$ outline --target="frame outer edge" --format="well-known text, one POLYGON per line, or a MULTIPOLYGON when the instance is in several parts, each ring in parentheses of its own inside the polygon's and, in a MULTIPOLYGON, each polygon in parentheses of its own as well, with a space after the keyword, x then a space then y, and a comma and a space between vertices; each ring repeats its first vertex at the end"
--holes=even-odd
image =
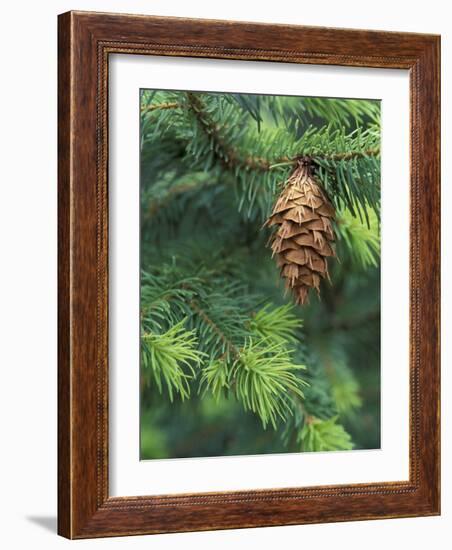
MULTIPOLYGON (((427 53, 429 95, 425 97, 426 106, 424 112, 427 119, 425 132, 427 133, 426 142, 432 144, 429 152, 430 160, 425 167, 426 179, 430 183, 431 209, 435 223, 430 225, 431 245, 430 243, 431 256, 429 263, 431 267, 431 292, 430 313, 432 326, 430 336, 426 344, 431 347, 431 377, 429 389, 432 406, 428 420, 428 424, 425 428, 431 439, 431 455, 425 467, 430 491, 429 498, 432 514, 441 515, 441 457, 440 453, 441 439, 440 413, 441 409, 440 397, 441 393, 440 386, 441 367, 440 352, 441 276, 441 229, 440 225, 441 213, 440 162, 441 153, 440 142, 440 57, 441 41, 440 37, 435 37, 427 53)), ((429 250, 428 244, 423 243, 421 248, 429 250)))
POLYGON ((71 119, 72 102, 71 67, 72 13, 66 13, 58 16, 58 515, 57 533, 67 538, 72 538, 72 480, 71 471, 72 467, 71 446, 72 433, 71 424, 71 344, 70 339, 71 309, 71 277, 70 273, 71 223, 71 158, 72 154, 71 139, 72 128, 71 119))
POLYGON ((438 363, 438 384, 436 400, 437 402, 437 415, 436 419, 437 433, 437 465, 438 469, 437 474, 437 503, 436 512, 441 516, 441 54, 441 35, 436 39, 436 62, 435 69, 437 76, 436 94, 437 104, 437 134, 436 138, 437 156, 437 165, 436 176, 439 193, 438 202, 439 213, 438 230, 438 248, 439 252, 438 265, 438 281, 437 279, 439 298, 437 315, 438 331, 437 349, 438 357, 437 361, 438 363))
POLYGON ((416 210, 413 214, 416 223, 411 229, 411 239, 415 241, 415 265, 419 272, 417 277, 413 274, 411 291, 418 296, 413 314, 419 327, 416 341, 410 344, 416 348, 412 361, 419 366, 413 390, 418 394, 415 431, 416 435, 416 445, 413 451, 417 456, 416 483, 419 487, 421 502, 428 515, 440 515, 440 99, 439 95, 440 87, 440 37, 433 36, 413 68, 414 86, 412 90, 413 98, 413 123, 414 128, 413 145, 417 162, 413 161, 414 181, 412 185, 412 199, 416 210))

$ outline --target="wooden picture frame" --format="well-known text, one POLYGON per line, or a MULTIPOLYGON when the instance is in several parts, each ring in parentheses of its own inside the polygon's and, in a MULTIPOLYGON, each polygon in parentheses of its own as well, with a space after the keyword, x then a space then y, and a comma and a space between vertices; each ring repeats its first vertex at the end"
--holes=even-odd
POLYGON ((385 518, 438 515, 440 511, 440 361, 439 357, 440 271, 440 125, 439 121, 440 37, 432 35, 201 20, 80 12, 69 12, 59 16, 58 191, 59 226, 58 261, 59 314, 58 319, 58 533, 68 538, 79 538, 299 524, 385 518), (108 68, 110 53, 251 60, 360 67, 408 69, 410 76, 411 137, 410 229, 410 481, 215 493, 133 497, 110 497, 108 489, 108 175, 108 68))

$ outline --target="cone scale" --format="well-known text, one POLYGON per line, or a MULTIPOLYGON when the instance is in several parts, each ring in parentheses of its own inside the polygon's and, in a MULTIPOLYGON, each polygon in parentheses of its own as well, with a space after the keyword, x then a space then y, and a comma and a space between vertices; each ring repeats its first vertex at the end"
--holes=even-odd
POLYGON ((309 302, 309 291, 314 288, 320 295, 320 282, 324 277, 329 279, 327 258, 335 255, 333 244, 335 236, 332 222, 335 216, 335 210, 322 189, 314 178, 311 160, 307 156, 298 160, 296 167, 286 182, 283 190, 279 196, 265 225, 275 228, 270 240, 270 245, 287 288, 292 291, 297 304, 302 305, 309 302))

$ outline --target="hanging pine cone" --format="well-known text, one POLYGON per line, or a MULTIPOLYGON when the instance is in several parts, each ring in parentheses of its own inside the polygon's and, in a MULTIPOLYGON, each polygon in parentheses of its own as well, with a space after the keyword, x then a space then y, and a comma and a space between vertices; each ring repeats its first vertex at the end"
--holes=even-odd
POLYGON ((308 293, 310 288, 314 288, 319 295, 319 287, 321 278, 329 277, 327 262, 327 256, 335 256, 335 252, 332 246, 334 239, 333 227, 331 221, 335 215, 335 210, 323 191, 314 178, 311 161, 308 157, 304 157, 297 162, 297 166, 285 184, 284 188, 276 202, 271 215, 265 225, 278 227, 271 239, 271 247, 277 258, 277 264, 281 269, 281 276, 285 279, 286 287, 293 291, 297 304, 303 304, 308 302, 308 293))

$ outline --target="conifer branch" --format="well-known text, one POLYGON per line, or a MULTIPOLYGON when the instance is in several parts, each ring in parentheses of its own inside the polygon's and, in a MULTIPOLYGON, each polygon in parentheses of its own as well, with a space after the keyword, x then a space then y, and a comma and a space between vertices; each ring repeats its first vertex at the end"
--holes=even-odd
POLYGON ((345 430, 342 425, 337 423, 337 416, 327 420, 320 420, 314 417, 309 417, 306 421, 299 435, 298 440, 301 445, 303 451, 307 452, 320 451, 341 451, 353 449, 354 445, 349 434, 345 430))
POLYGON ((153 105, 142 106, 141 109, 141 113, 144 114, 148 112, 150 112, 158 110, 163 110, 181 108, 182 106, 183 105, 177 102, 164 102, 166 103, 162 103, 153 105))
POLYGON ((378 157, 380 154, 380 148, 373 148, 368 150, 360 151, 352 151, 348 152, 338 153, 319 155, 312 155, 314 162, 317 157, 327 160, 350 160, 355 158, 374 157, 378 157))
POLYGON ((200 182, 185 182, 169 188, 164 196, 158 199, 154 198, 151 200, 149 205, 145 212, 145 219, 151 218, 162 208, 163 208, 178 196, 191 191, 201 189, 215 184, 217 182, 210 180, 206 181, 200 182))
MULTIPOLYGON (((267 171, 283 165, 295 165, 304 154, 303 152, 296 156, 290 158, 286 156, 281 157, 272 161, 261 157, 251 155, 243 156, 238 149, 226 143, 221 134, 221 129, 209 115, 206 110, 201 98, 195 94, 187 92, 190 107, 191 107, 204 131, 210 136, 215 145, 215 151, 221 163, 230 169, 241 167, 247 169, 261 171, 267 171)), ((311 155, 315 163, 316 158, 335 161, 344 160, 349 160, 357 158, 380 156, 380 148, 371 148, 363 151, 350 151, 328 154, 322 154, 320 153, 311 155)))
POLYGON ((268 160, 258 157, 248 156, 242 157, 238 149, 226 143, 221 134, 220 128, 206 111, 202 100, 195 94, 187 92, 187 96, 189 105, 197 118, 200 125, 205 132, 212 140, 214 144, 214 149, 220 162, 228 168, 232 169, 238 166, 247 169, 264 171, 269 169, 270 164, 268 160))
MULTIPOLYGON (((182 108, 169 118, 162 113, 151 133, 156 140, 161 121, 172 120, 170 127, 178 128, 174 138, 180 143, 185 143, 185 155, 200 170, 225 169, 233 175, 231 182, 238 198, 238 209, 249 218, 268 217, 268 205, 286 171, 296 166, 302 156, 311 159, 317 175, 336 208, 348 207, 353 217, 365 218, 369 228, 369 209, 378 211, 379 164, 377 158, 380 154, 378 130, 371 126, 364 131, 359 128, 349 133, 344 130, 326 125, 320 129, 311 127, 305 129, 299 138, 293 140, 287 130, 267 130, 256 135, 245 130, 238 113, 224 108, 207 94, 184 92, 178 100, 158 103, 155 107, 162 106, 164 111, 166 107, 177 105, 182 108), (218 113, 223 113, 223 118, 218 118, 218 113), (270 157, 273 150, 275 157, 270 157)), ((160 207, 158 198, 154 203, 152 214, 160 207)), ((180 194, 175 191, 173 196, 180 194)))
POLYGON ((238 358, 240 357, 240 353, 238 349, 227 337, 217 324, 207 315, 206 311, 197 304, 195 300, 190 301, 190 306, 200 317, 215 333, 225 345, 228 350, 234 357, 238 358))
POLYGON ((194 366, 199 366, 205 354, 196 349, 197 339, 194 331, 187 331, 184 327, 185 320, 182 320, 164 333, 144 332, 141 337, 143 365, 146 371, 152 371, 155 383, 161 394, 165 383, 171 402, 175 392, 180 394, 182 400, 190 396, 190 387, 189 380, 195 376, 194 366))
MULTIPOLYGON (((326 154, 316 154, 310 155, 314 163, 318 159, 335 161, 356 159, 370 157, 378 157, 380 154, 380 148, 373 148, 362 151, 354 151, 326 154)), ((296 165, 300 158, 305 155, 298 155, 298 156, 288 159, 284 157, 280 159, 274 164, 270 164, 268 168, 270 170, 278 167, 285 166, 296 165)))

